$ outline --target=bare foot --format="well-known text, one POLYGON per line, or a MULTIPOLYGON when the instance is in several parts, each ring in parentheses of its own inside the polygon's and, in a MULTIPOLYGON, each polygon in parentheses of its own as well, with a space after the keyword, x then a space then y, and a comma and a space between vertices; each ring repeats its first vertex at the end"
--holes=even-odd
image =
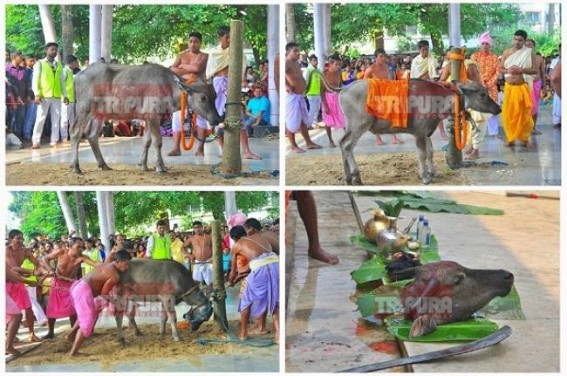
POLYGON ((504 145, 508 147, 513 147, 514 146, 514 142, 512 141, 513 142, 509 142, 504 145))
POLYGON ((338 264, 339 262, 339 258, 335 255, 333 255, 327 252, 324 249, 320 248, 314 251, 310 250, 308 250, 308 255, 313 258, 329 264, 338 264))
POLYGON ((264 335, 269 333, 270 332, 266 329, 255 328, 250 330, 249 329, 249 334, 254 335, 264 335))
POLYGON ((274 342, 275 344, 279 344, 280 343, 279 338, 279 334, 274 337, 274 342))
POLYGON ((51 339, 55 338, 54 333, 49 333, 43 337, 43 340, 50 339, 51 339))
POLYGON ((248 339, 247 335, 246 334, 242 335, 244 334, 240 334, 239 337, 239 339, 243 341, 248 339))
POLYGON ((179 156, 181 155, 181 151, 179 150, 173 149, 175 150, 172 150, 166 155, 171 156, 179 156))
POLYGON ((386 145, 384 141, 379 137, 378 138, 377 136, 376 141, 377 146, 381 146, 386 145))
POLYGON ((29 342, 42 342, 42 339, 38 337, 34 334, 32 333, 29 337, 29 342))
POLYGON ((292 152, 297 153, 303 153, 307 152, 303 149, 296 146, 297 147, 292 147, 292 152))
POLYGON ((323 147, 319 145, 312 142, 308 144, 306 144, 307 149, 319 149, 323 147))
POLYGON ((71 332, 70 334, 69 332, 69 334, 65 336, 66 340, 71 341, 69 342, 74 342, 76 333, 71 332))
POLYGON ((88 354, 80 352, 71 353, 70 351, 69 356, 69 357, 84 356, 88 355, 88 354))
POLYGON ((19 355, 21 355, 21 352, 16 349, 12 346, 11 347, 7 347, 5 351, 6 354, 19 355))
POLYGON ((263 159, 261 157, 251 152, 244 152, 243 155, 243 159, 259 160, 263 159))
POLYGON ((195 154, 196 157, 204 157, 205 153, 204 155, 204 151, 198 150, 195 154))
POLYGON ((448 140, 448 136, 446 134, 442 134, 441 136, 442 140, 448 140))
POLYGON ((530 149, 528 150, 534 149, 534 144, 532 142, 528 140, 529 141, 524 141, 524 146, 527 148, 525 149, 530 149))
POLYGON ((336 148, 336 143, 335 145, 334 141, 330 141, 330 147, 332 148, 336 148))

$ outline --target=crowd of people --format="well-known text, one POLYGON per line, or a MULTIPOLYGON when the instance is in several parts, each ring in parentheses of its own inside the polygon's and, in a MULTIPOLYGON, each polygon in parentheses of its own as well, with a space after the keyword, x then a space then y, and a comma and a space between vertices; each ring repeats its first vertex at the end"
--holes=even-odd
MULTIPOLYGON (((6 352, 12 354, 20 354, 14 345, 20 323, 25 311, 25 325, 29 331, 29 341, 36 342, 55 337, 55 319, 69 318, 72 331, 66 337, 74 343, 70 355, 78 355, 82 343, 92 332, 97 319, 85 321, 84 317, 96 317, 107 303, 99 304, 97 296, 112 297, 112 290, 120 281, 120 272, 127 271, 129 259, 138 258, 157 260, 169 259, 184 265, 191 273, 194 281, 201 285, 201 290, 209 298, 213 291, 213 247, 211 227, 199 221, 194 221, 192 230, 184 232, 169 228, 169 221, 161 220, 156 223, 156 231, 146 237, 126 238, 123 234, 109 235, 110 249, 105 249, 100 239, 94 237, 83 239, 72 234, 54 240, 39 236, 25 244, 22 231, 10 230, 6 244, 6 295, 9 320, 6 352), (35 335, 35 325, 48 327, 48 334, 42 340, 35 335), (84 297, 84 286, 90 286, 91 296, 84 297)), ((241 328, 239 336, 243 341, 251 334, 267 334, 266 314, 273 316, 275 342, 279 342, 279 274, 278 270, 279 240, 279 221, 264 225, 255 218, 247 218, 242 212, 228 218, 227 225, 221 227, 224 283, 231 287, 240 282, 240 300, 238 309, 241 314, 241 328), (249 319, 255 320, 254 328, 248 330, 249 319)))
MULTIPOLYGON (((7 142, 19 146, 31 142, 31 149, 40 149, 42 136, 50 138, 50 147, 56 147, 69 140, 69 127, 75 119, 75 107, 74 78, 81 70, 78 59, 73 55, 67 55, 62 63, 58 59, 59 45, 53 41, 45 45, 45 56, 40 59, 33 55, 25 55, 18 51, 6 51, 6 122, 7 142), (49 114, 48 127, 43 131, 49 114)), ((197 79, 212 82, 217 95, 216 102, 217 111, 224 119, 228 82, 228 70, 230 47, 230 27, 221 25, 217 31, 219 44, 207 53, 201 51, 202 34, 198 32, 190 32, 188 39, 188 48, 179 54, 170 68, 175 73, 189 82, 197 79)), ((250 150, 248 138, 253 135, 253 127, 270 124, 270 103, 267 97, 268 91, 268 60, 259 62, 257 71, 245 61, 242 83, 242 124, 240 136, 244 159, 262 159, 250 150)), ((107 119, 101 136, 142 136, 144 131, 144 120, 134 119, 130 121, 107 119)), ((174 145, 168 156, 181 156, 180 140, 181 122, 179 111, 172 115, 170 135, 173 137, 174 145)), ((197 122, 199 144, 195 156, 204 156, 204 146, 208 128, 207 122, 199 116, 197 122)), ((219 147, 223 147, 222 129, 219 129, 219 147)), ((109 64, 119 64, 118 60, 112 59, 109 64)), ((88 59, 84 64, 83 69, 89 65, 88 59)), ((105 64, 105 58, 96 63, 105 64)))
MULTIPOLYGON (((352 59, 334 52, 322 65, 315 54, 308 55, 300 50, 298 45, 292 41, 286 47, 286 133, 293 152, 300 153, 306 151, 296 145, 295 134, 301 132, 308 150, 322 147, 311 140, 309 130, 325 125, 331 148, 337 146, 332 136, 333 130, 345 129, 345 116, 338 105, 338 93, 328 90, 322 81, 324 79, 330 87, 341 88, 363 79, 400 80, 412 78, 450 82, 449 55, 453 47, 448 48, 444 56, 436 58, 431 54, 428 40, 422 40, 417 45, 417 54, 388 54, 381 48, 376 49, 373 57, 363 56, 352 59)), ((477 52, 466 54, 464 62, 467 72, 466 80, 478 82, 486 87, 492 99, 504 107, 501 117, 489 117, 487 113, 473 116, 477 126, 472 132, 472 137, 465 152, 465 159, 478 159, 479 149, 488 127, 490 135, 498 134, 498 127, 502 123, 506 145, 513 145, 517 139, 529 148, 533 147, 530 136, 542 134, 535 127, 540 102, 545 103, 553 102, 553 125, 560 128, 561 119, 560 100, 560 72, 559 55, 543 56, 537 52, 536 42, 521 29, 514 34, 512 48, 507 49, 499 56, 492 51, 493 41, 489 33, 484 33, 479 37, 480 45, 477 52), (521 99, 513 93, 517 93, 515 85, 526 95, 521 99)), ((447 139, 446 126, 440 123, 439 127, 442 139, 447 139)), ((391 144, 404 143, 394 132, 391 136, 391 144)), ((385 145, 380 135, 376 135, 376 145, 385 145)))

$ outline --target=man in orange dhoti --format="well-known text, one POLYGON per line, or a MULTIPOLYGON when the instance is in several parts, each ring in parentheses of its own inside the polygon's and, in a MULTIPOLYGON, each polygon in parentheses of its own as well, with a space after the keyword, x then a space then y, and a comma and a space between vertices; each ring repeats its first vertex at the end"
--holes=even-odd
POLYGON ((523 30, 519 30, 514 33, 513 47, 504 51, 501 59, 500 72, 504 74, 506 82, 504 90, 504 99, 502 107, 502 120, 505 133, 507 146, 512 146, 516 140, 521 140, 528 149, 533 147, 530 139, 534 124, 531 114, 532 106, 531 89, 533 82, 533 75, 537 73, 535 60, 535 56, 532 50, 524 46, 528 34, 523 30))

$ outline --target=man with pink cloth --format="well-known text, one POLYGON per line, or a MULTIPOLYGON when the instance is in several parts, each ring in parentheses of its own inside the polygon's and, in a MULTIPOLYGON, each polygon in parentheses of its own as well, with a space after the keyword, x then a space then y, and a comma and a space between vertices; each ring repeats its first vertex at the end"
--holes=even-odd
MULTIPOLYGON (((6 266, 17 272, 24 272, 27 270, 20 267, 25 259, 30 260, 36 268, 43 270, 42 274, 46 276, 51 276, 53 272, 49 265, 42 260, 36 259, 31 251, 23 247, 24 238, 23 234, 20 230, 14 229, 8 233, 9 244, 6 248, 6 266)), ((6 296, 11 298, 17 305, 20 311, 25 310, 26 314, 26 326, 29 331, 29 340, 32 342, 39 342, 42 340, 36 336, 34 330, 34 318, 30 299, 24 283, 18 280, 6 280, 6 296)))
POLYGON ((47 308, 48 328, 48 333, 43 339, 54 338, 54 330, 56 319, 69 317, 71 327, 75 326, 76 316, 70 292, 71 285, 77 280, 79 271, 83 262, 93 267, 95 267, 100 264, 92 260, 87 256, 82 254, 84 247, 84 243, 81 238, 75 237, 70 240, 68 249, 67 244, 63 244, 45 257, 46 260, 57 260, 56 276, 52 279, 47 308))
POLYGON ((72 356, 82 355, 78 350, 84 341, 92 334, 98 315, 97 305, 95 303, 95 298, 100 297, 110 300, 110 293, 120 280, 120 274, 128 270, 129 264, 131 257, 127 251, 121 250, 115 254, 112 262, 98 265, 91 273, 79 280, 73 283, 70 290, 77 319, 71 332, 67 335, 67 339, 74 342, 69 355, 72 356))
POLYGON ((273 252, 269 242, 259 234, 247 235, 244 226, 235 226, 230 231, 230 235, 236 242, 232 250, 233 256, 229 280, 232 285, 236 277, 236 255, 244 255, 249 261, 251 272, 247 278, 247 282, 239 304, 239 312, 241 312, 241 325, 239 338, 244 341, 247 337, 247 327, 249 318, 260 319, 267 311, 272 314, 274 333, 274 341, 279 344, 279 257, 273 252))

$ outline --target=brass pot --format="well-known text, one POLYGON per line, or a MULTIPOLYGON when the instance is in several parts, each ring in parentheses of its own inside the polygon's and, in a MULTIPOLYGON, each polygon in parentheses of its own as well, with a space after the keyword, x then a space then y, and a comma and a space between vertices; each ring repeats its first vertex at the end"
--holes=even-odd
POLYGON ((378 208, 379 209, 375 209, 373 218, 369 219, 365 224, 364 230, 364 234, 367 240, 375 244, 376 244, 376 240, 380 232, 387 230, 390 226, 390 221, 382 209, 378 208))

